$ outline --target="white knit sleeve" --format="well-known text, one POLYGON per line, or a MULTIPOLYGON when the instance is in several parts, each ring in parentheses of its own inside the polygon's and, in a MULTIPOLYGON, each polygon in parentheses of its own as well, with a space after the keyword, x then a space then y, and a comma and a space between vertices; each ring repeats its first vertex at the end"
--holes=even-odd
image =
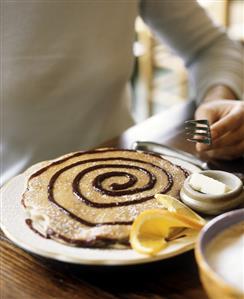
POLYGON ((183 58, 185 64, 189 71, 189 76, 191 84, 191 95, 196 98, 197 102, 200 102, 209 88, 217 84, 223 84, 231 88, 240 100, 244 92, 244 79, 243 51, 240 44, 230 39, 223 29, 214 24, 204 9, 193 0, 170 1, 160 0, 141 0, 140 12, 142 17, 156 35, 174 49, 177 55, 183 58))

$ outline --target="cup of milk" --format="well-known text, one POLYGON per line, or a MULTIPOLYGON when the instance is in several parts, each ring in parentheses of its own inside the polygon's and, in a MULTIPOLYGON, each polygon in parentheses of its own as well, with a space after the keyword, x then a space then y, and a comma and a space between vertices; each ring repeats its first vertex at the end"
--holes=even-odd
POLYGON ((239 209, 221 215, 211 220, 204 228, 201 232, 196 245, 195 254, 199 270, 201 280, 205 290, 211 299, 244 299, 244 209, 239 209))

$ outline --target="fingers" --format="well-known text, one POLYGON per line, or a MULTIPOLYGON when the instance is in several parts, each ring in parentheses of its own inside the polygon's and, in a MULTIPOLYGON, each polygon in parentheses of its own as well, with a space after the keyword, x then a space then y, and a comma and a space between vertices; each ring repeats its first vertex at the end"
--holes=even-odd
POLYGON ((226 115, 221 118, 216 122, 212 124, 211 129, 211 131, 213 139, 215 139, 223 135, 240 127, 244 121, 244 104, 242 103, 238 103, 238 104, 234 106, 232 110, 226 115))
MULTIPOLYGON (((230 147, 234 145, 240 144, 244 139, 244 103, 236 101, 227 101, 223 100, 217 106, 217 102, 213 103, 204 104, 197 109, 195 116, 198 118, 208 118, 212 125, 210 126, 212 138, 212 144, 210 145, 201 144, 201 143, 196 144, 196 150, 199 152, 207 151, 209 156, 217 157, 217 149, 223 149, 219 153, 226 156, 226 158, 233 156, 230 147)), ((236 154, 240 156, 240 153, 236 154)))
POLYGON ((212 159, 217 159, 230 160, 241 157, 244 153, 244 138, 243 140, 236 144, 232 144, 232 145, 216 149, 214 149, 204 152, 205 155, 212 159))
POLYGON ((244 124, 241 126, 236 130, 229 132, 221 137, 213 141, 213 143, 211 146, 212 149, 218 149, 216 148, 227 147, 236 144, 240 143, 243 139, 244 141, 244 124))
POLYGON ((238 144, 240 142, 244 139, 244 124, 241 126, 236 130, 229 132, 221 137, 217 139, 213 140, 211 146, 200 144, 200 143, 196 145, 197 152, 198 151, 207 151, 211 149, 216 149, 230 146, 234 144, 238 144))

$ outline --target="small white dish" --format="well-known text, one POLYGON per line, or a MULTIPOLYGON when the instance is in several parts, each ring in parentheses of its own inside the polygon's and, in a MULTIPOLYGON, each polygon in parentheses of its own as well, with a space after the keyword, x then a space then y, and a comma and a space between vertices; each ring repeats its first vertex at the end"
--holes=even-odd
POLYGON ((244 202, 244 190, 242 181, 238 177, 233 174, 227 172, 214 170, 207 170, 199 172, 204 175, 205 175, 222 182, 229 187, 230 191, 224 194, 219 195, 215 195, 205 194, 197 191, 192 188, 189 183, 190 179, 190 176, 186 179, 180 193, 181 199, 184 203, 196 211, 201 212, 208 215, 217 215, 237 207, 244 202))

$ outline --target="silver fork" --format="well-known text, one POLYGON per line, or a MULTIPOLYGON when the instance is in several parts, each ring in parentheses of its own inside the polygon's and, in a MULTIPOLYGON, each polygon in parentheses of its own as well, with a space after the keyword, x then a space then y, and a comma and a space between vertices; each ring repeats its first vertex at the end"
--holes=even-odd
POLYGON ((191 120, 185 121, 185 131, 187 136, 187 140, 193 142, 197 142, 206 144, 210 145, 212 142, 211 133, 209 124, 208 120, 204 119, 200 120, 191 120))

